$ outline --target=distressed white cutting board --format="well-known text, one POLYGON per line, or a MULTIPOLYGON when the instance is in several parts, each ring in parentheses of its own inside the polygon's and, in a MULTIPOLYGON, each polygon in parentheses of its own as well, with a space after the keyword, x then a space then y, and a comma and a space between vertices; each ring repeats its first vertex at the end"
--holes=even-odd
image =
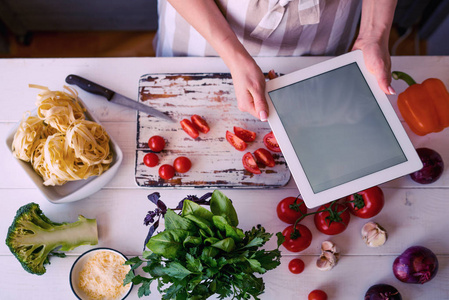
POLYGON ((290 173, 282 154, 272 152, 276 162, 275 168, 261 167, 262 174, 255 175, 245 170, 242 163, 242 157, 247 151, 253 152, 259 148, 264 148, 263 136, 271 131, 267 122, 261 122, 247 113, 243 113, 238 110, 230 74, 224 73, 209 73, 207 74, 150 74, 141 76, 139 83, 139 101, 151 106, 171 116, 178 123, 172 123, 152 117, 139 111, 137 118, 137 142, 135 176, 137 185, 144 187, 170 187, 203 188, 207 187, 232 188, 245 188, 278 187, 286 185, 290 178, 290 173), (242 127, 257 133, 257 138, 243 151, 238 151, 229 144, 225 138, 226 130, 233 132, 233 126, 242 127), (158 176, 158 167, 163 164, 173 164, 174 159, 179 156, 187 156, 192 162, 192 168, 185 174, 176 174, 171 180, 163 180, 158 176), (210 131, 206 134, 202 134, 194 140, 184 132, 179 122, 185 118, 189 119, 194 113, 203 117, 209 123, 210 131), (143 165, 143 158, 146 153, 151 152, 147 145, 149 138, 154 135, 161 135, 166 141, 166 146, 164 150, 157 154, 161 160, 158 166, 151 168, 143 165))

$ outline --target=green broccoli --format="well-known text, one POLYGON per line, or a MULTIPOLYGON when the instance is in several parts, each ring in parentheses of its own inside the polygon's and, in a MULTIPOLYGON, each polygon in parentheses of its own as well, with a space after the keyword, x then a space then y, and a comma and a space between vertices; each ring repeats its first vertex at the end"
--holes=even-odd
POLYGON ((30 203, 19 208, 14 219, 12 224, 9 228, 6 240, 6 244, 22 265, 23 268, 30 273, 40 275, 46 272, 44 265, 50 263, 49 256, 53 255, 62 257, 66 256, 62 251, 69 251, 81 245, 96 245, 98 241, 97 224, 95 219, 88 219, 80 215, 75 223, 57 223, 53 222, 44 215, 37 203, 30 203))

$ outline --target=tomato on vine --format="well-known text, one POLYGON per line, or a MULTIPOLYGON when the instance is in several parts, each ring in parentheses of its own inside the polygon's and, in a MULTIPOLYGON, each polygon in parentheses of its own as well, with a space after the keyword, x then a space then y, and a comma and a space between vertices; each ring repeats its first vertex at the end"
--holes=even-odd
POLYGON ((282 233, 285 239, 282 245, 289 251, 294 252, 299 252, 304 250, 310 246, 312 239, 312 234, 310 230, 304 225, 300 224, 296 224, 296 226, 292 225, 285 228, 282 233))
POLYGON ((277 206, 276 211, 279 218, 282 221, 289 224, 295 224, 296 220, 307 213, 307 208, 303 200, 299 197, 287 197, 280 201, 277 206))
POLYGON ((349 223, 350 219, 350 214, 347 207, 341 204, 334 201, 324 205, 319 208, 314 216, 314 222, 317 229, 321 232, 328 235, 335 235, 340 233, 344 231, 347 227, 349 223))
POLYGON ((358 217, 363 218, 370 218, 376 216, 382 209, 385 203, 383 191, 377 186, 375 186, 370 188, 346 197, 346 203, 349 210, 352 214, 358 217))

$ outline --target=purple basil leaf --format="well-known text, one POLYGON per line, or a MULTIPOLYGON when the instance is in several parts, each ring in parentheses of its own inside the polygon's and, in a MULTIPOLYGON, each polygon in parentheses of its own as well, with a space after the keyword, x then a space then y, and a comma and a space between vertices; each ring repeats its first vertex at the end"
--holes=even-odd
POLYGON ((160 194, 161 193, 155 192, 153 193, 149 195, 148 194, 148 199, 153 203, 156 205, 160 198, 160 194))
POLYGON ((155 231, 158 227, 159 223, 159 218, 149 229, 149 231, 146 238, 144 242, 144 251, 146 247, 146 245, 148 242, 150 238, 151 238, 155 231))

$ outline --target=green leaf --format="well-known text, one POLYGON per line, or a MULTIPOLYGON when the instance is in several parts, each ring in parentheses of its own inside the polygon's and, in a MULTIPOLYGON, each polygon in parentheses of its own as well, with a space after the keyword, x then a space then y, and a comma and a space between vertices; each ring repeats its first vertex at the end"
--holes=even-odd
POLYGON ((239 223, 237 214, 234 207, 231 202, 221 191, 217 190, 215 190, 212 194, 211 198, 210 203, 211 212, 215 215, 225 215, 230 221, 230 225, 234 226, 238 226, 239 223))
POLYGON ((205 231, 208 236, 214 236, 214 232, 212 229, 212 223, 207 220, 198 216, 192 215, 186 215, 185 218, 191 221, 197 226, 204 231, 205 231))
POLYGON ((285 240, 285 236, 280 232, 277 232, 279 233, 276 233, 277 239, 277 246, 278 248, 283 244, 285 240))
POLYGON ((211 245, 211 246, 222 250, 229 253, 230 252, 235 248, 235 243, 233 239, 231 238, 226 238, 224 239, 219 241, 211 245))
POLYGON ((219 253, 219 249, 216 248, 211 246, 208 246, 203 249, 202 255, 205 255, 210 257, 214 257, 219 253))
POLYGON ((183 279, 187 276, 191 274, 192 272, 190 271, 181 264, 178 262, 172 262, 166 265, 165 272, 166 274, 177 279, 183 279))
POLYGON ((196 228, 194 224, 189 220, 179 215, 172 210, 171 209, 167 209, 167 211, 164 217, 165 225, 165 229, 169 230, 174 229, 178 229, 195 232, 196 228))
POLYGON ((149 249, 155 253, 163 256, 170 259, 173 259, 181 255, 184 251, 183 246, 183 242, 190 233, 184 230, 166 230, 159 233, 151 238, 150 239, 147 244, 148 249, 149 249))
POLYGON ((270 251, 266 251, 262 250, 258 251, 253 254, 252 258, 256 259, 260 262, 262 267, 267 270, 271 270, 275 268, 280 265, 281 252, 277 249, 270 251))
POLYGON ((132 258, 131 258, 124 262, 126 263, 123 264, 127 265, 130 265, 138 263, 142 263, 144 261, 139 257, 134 257, 132 258))
POLYGON ((246 259, 247 261, 250 265, 251 269, 255 272, 257 272, 261 274, 265 273, 267 271, 263 268, 262 268, 261 264, 258 260, 254 259, 246 259))
POLYGON ((191 236, 187 236, 183 243, 184 248, 185 247, 190 247, 188 246, 195 247, 201 245, 203 241, 201 237, 191 236))
POLYGON ((226 237, 230 237, 234 239, 235 242, 239 242, 242 241, 245 236, 242 230, 238 228, 231 226, 228 222, 225 217, 221 216, 213 216, 213 220, 212 218, 213 223, 220 231, 224 231, 226 237))
POLYGON ((185 216, 189 215, 193 215, 209 221, 213 221, 212 220, 213 213, 205 208, 196 203, 189 200, 184 200, 181 216, 185 217, 185 216))
POLYGON ((138 292, 138 296, 139 298, 143 296, 149 296, 151 293, 150 286, 151 282, 147 281, 143 281, 141 286, 139 287, 138 292))
POLYGON ((190 254, 186 254, 186 267, 192 272, 197 273, 201 273, 203 269, 203 267, 200 259, 199 258, 195 258, 191 255, 190 254))
POLYGON ((243 248, 258 247, 262 246, 265 242, 264 239, 263 239, 259 237, 256 237, 252 239, 249 243, 242 247, 243 248))

